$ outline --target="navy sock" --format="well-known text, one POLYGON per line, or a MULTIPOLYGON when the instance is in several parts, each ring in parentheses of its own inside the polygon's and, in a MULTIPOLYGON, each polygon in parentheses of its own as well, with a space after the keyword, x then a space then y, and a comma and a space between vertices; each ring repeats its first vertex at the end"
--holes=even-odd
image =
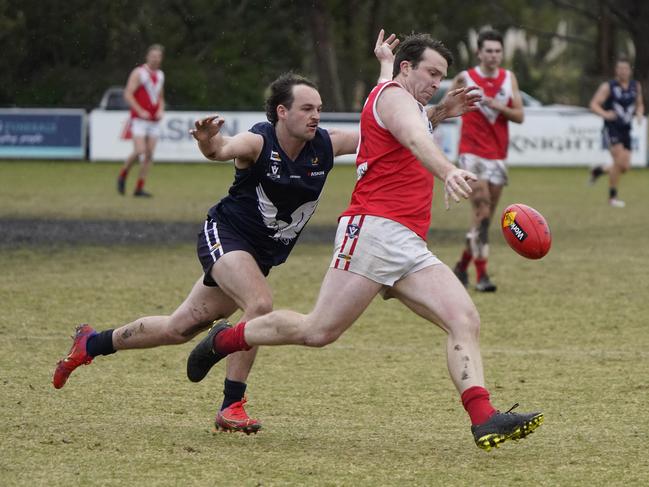
POLYGON ((612 187, 610 188, 609 189, 609 198, 612 199, 617 197, 617 188, 612 187))
POLYGON ((601 166, 596 166, 598 167, 594 168, 592 172, 594 177, 596 178, 602 175, 604 172, 601 166))
POLYGON ((113 329, 109 329, 98 333, 88 338, 86 345, 86 350, 89 355, 93 357, 100 355, 107 355, 115 353, 116 351, 113 347, 112 341, 113 329))
POLYGON ((246 388, 247 387, 246 383, 234 381, 230 381, 227 377, 224 382, 224 400, 222 404, 221 409, 222 410, 228 407, 234 403, 242 400, 245 394, 246 388))

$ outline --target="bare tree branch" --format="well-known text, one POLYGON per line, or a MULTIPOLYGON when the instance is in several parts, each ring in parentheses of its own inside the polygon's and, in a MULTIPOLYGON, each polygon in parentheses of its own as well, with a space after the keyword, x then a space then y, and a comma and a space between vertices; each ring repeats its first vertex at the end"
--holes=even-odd
POLYGON ((586 38, 571 35, 559 34, 555 32, 551 32, 547 31, 534 27, 525 25, 521 25, 522 29, 528 32, 533 33, 541 37, 549 39, 553 39, 554 38, 583 45, 588 47, 592 47, 595 43, 593 41, 586 38))
POLYGON ((633 26, 635 23, 633 14, 631 8, 627 5, 620 7, 620 1, 603 0, 609 11, 615 15, 627 28, 633 26))

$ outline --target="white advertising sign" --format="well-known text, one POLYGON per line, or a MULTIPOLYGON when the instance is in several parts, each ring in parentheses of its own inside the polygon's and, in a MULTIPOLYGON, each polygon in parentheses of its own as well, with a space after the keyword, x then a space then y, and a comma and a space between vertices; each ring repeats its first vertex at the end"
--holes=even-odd
MULTIPOLYGON (((93 110, 90 115, 90 160, 95 161, 113 161, 125 159, 133 149, 132 139, 128 130, 129 112, 125 111, 115 111, 93 110)), ((189 132, 194 126, 195 120, 213 114, 206 112, 175 112, 171 111, 166 113, 164 118, 160 122, 161 134, 155 150, 154 159, 158 161, 191 162, 206 161, 189 132)), ((230 136, 248 129, 257 122, 265 120, 265 115, 260 112, 226 112, 220 114, 225 118, 226 122, 222 129, 223 133, 230 136)))
MULTIPOLYGON (((510 123, 510 142, 508 163, 513 166, 589 166, 610 161, 609 151, 603 148, 601 132, 602 122, 600 118, 587 112, 563 112, 546 109, 527 112, 524 124, 510 123)), ((132 150, 132 141, 127 129, 129 114, 125 111, 94 110, 90 116, 90 157, 91 161, 124 160, 132 150)), ((191 162, 206 161, 189 132, 195 120, 213 114, 209 112, 177 112, 169 111, 161 122, 161 135, 157 145, 154 157, 156 161, 191 162)), ((230 136, 247 130, 256 123, 266 120, 264 112, 220 112, 226 121, 222 132, 230 136)), ((435 131, 435 139, 450 160, 456 160, 460 125, 456 122, 442 123, 435 131)), ((632 133, 632 165, 645 167, 647 159, 647 124, 645 118, 640 125, 634 122, 632 133)), ((357 131, 359 114, 322 113, 321 126, 328 129, 335 128, 357 131)), ((355 162, 354 154, 337 158, 337 162, 355 162)))
MULTIPOLYGON (((509 123, 510 137, 508 164, 512 166, 592 166, 611 161, 610 152, 603 146, 602 137, 603 120, 599 116, 586 112, 575 113, 548 113, 526 113, 524 124, 509 123)), ((631 131, 632 155, 632 165, 641 167, 647 165, 647 123, 645 117, 640 124, 635 120, 631 131)))

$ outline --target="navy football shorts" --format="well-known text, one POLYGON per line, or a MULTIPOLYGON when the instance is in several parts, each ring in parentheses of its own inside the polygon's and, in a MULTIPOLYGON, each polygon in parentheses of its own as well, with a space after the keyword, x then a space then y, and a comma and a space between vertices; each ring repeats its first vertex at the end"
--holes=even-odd
POLYGON ((203 268, 204 274, 203 282, 205 286, 214 287, 218 287, 218 285, 210 275, 211 269, 214 264, 220 257, 229 252, 236 251, 244 251, 250 254, 255 260, 261 271, 264 276, 268 276, 272 265, 261 262, 254 248, 229 226, 223 222, 219 222, 208 216, 204 224, 203 231, 199 232, 197 236, 197 254, 203 268))
POLYGON ((630 129, 619 128, 615 126, 611 125, 605 125, 602 132, 603 136, 603 147, 610 149, 614 145, 621 143, 626 150, 631 150, 631 142, 630 129))

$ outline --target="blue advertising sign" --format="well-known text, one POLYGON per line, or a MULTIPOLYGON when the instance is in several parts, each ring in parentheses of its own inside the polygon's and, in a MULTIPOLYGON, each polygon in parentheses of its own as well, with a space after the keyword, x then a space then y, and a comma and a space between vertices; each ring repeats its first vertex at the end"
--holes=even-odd
POLYGON ((0 111, 0 158, 74 159, 84 159, 86 151, 85 121, 86 113, 81 109, 5 109, 0 111))

